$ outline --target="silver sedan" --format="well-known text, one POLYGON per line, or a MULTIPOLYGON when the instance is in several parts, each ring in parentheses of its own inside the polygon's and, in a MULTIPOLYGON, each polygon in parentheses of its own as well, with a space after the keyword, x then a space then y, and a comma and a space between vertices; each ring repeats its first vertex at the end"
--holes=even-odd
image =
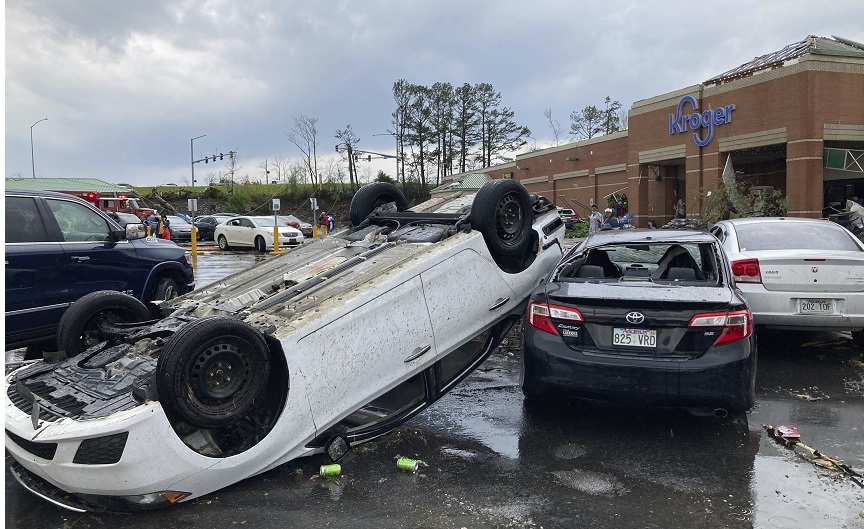
POLYGON ((709 230, 720 240, 729 258, 736 282, 747 298, 756 324, 771 328, 795 330, 827 329, 852 332, 859 344, 864 343, 864 244, 841 225, 826 220, 795 218, 741 218, 721 221, 709 230))

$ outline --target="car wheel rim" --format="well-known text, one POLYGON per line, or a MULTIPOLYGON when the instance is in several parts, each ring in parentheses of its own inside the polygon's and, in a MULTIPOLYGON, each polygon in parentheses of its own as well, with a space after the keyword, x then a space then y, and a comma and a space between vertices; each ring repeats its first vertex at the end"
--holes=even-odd
POLYGON ((198 400, 205 405, 218 405, 223 402, 238 397, 238 394, 243 392, 248 375, 249 367, 248 360, 237 345, 225 343, 219 343, 210 346, 203 350, 194 358, 191 366, 190 381, 191 389, 198 400))
POLYGON ((496 221, 497 231, 502 242, 509 242, 517 238, 522 229, 522 213, 519 201, 512 195, 508 194, 501 199, 498 204, 496 210, 496 221))

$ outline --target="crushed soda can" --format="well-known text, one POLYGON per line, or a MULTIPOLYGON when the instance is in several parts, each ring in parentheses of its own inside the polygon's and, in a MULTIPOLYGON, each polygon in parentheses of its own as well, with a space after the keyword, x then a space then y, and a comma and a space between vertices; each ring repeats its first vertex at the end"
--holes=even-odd
POLYGON ((409 458, 401 457, 397 459, 397 468, 403 471, 415 473, 419 466, 419 461, 409 458))
POLYGON ((341 464, 331 464, 327 465, 320 465, 319 475, 322 477, 328 477, 339 476, 341 473, 341 464))

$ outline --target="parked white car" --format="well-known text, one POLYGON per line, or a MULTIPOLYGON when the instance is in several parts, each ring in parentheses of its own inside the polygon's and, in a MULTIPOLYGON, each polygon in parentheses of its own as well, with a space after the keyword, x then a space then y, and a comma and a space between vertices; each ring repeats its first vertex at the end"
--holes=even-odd
POLYGON ((98 292, 99 300, 78 300, 75 321, 61 321, 60 350, 81 350, 81 328, 87 324, 91 336, 98 331, 100 342, 70 359, 51 364, 40 362, 13 371, 6 379, 5 420, 7 451, 12 457, 11 473, 29 490, 58 505, 75 510, 130 510, 152 508, 197 498, 301 456, 324 452, 335 462, 353 446, 386 433, 439 399, 482 363, 524 313, 529 295, 560 261, 564 226, 552 203, 530 194, 516 180, 492 180, 475 193, 457 192, 445 198, 437 197, 408 210, 405 196, 392 184, 377 181, 358 190, 350 206, 350 221, 356 227, 307 244, 159 306, 160 320, 115 326, 105 314, 108 297, 117 311, 129 312, 141 302, 117 292, 98 292))
POLYGON ((729 258, 736 283, 745 295, 753 315, 754 323, 769 328, 796 330, 827 330, 850 331, 860 344, 864 340, 864 244, 839 224, 827 220, 796 218, 773 218, 759 217, 732 219, 719 222, 709 230, 720 240, 729 258))
POLYGON ((226 250, 232 247, 252 247, 261 252, 274 249, 274 226, 278 226, 279 248, 299 245, 303 242, 304 236, 299 229, 289 226, 283 222, 279 221, 272 216, 238 216, 230 219, 223 223, 216 226, 214 232, 214 238, 222 250, 226 250))

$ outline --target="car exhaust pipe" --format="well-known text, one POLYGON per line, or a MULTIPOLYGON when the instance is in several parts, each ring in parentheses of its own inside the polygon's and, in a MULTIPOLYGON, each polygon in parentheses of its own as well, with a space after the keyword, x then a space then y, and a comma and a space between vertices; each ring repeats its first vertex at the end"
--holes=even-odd
POLYGON ((726 409, 722 408, 717 408, 713 410, 713 414, 714 416, 719 418, 723 418, 728 416, 728 412, 726 409))

